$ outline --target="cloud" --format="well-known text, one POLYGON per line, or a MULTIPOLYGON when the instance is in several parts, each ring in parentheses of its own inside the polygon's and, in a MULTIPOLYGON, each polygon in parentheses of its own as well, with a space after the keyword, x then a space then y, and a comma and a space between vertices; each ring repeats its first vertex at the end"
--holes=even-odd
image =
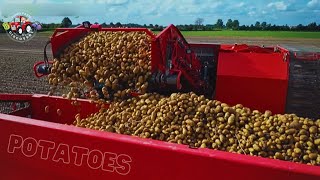
POLYGON ((288 5, 287 5, 282 1, 278 1, 280 2, 272 2, 267 5, 267 7, 272 8, 276 8, 277 10, 284 11, 287 9, 288 5))
POLYGON ((249 16, 253 16, 257 14, 256 13, 255 11, 249 11, 248 14, 249 16))
POLYGON ((61 17, 69 16, 70 18, 80 16, 76 19, 72 19, 73 22, 80 22, 80 20, 85 20, 96 21, 100 23, 107 22, 135 23, 146 24, 157 24, 166 25, 171 23, 176 24, 193 24, 196 18, 204 18, 206 24, 213 24, 219 19, 223 19, 224 23, 228 19, 238 19, 241 24, 250 24, 259 21, 265 21, 269 23, 282 24, 291 24, 295 25, 300 23, 307 24, 311 21, 315 21, 319 23, 320 0, 269 0, 265 1, 249 0, 185 0, 181 1, 173 0, 26 0, 22 1, 18 0, 0 0, 5 3, 0 3, 0 11, 2 11, 2 16, 10 16, 18 11, 22 11, 34 16, 42 16, 44 21, 50 22, 55 19, 61 23, 61 17))
MULTIPOLYGON (((7 3, 18 4, 22 2, 18 0, 11 0, 9 1, 5 1, 0 4, 7 3)), ((32 0, 25 0, 24 3, 31 3, 34 1, 32 0)))
POLYGON ((320 0, 312 0, 308 2, 307 5, 309 8, 314 8, 318 7, 319 9, 320 5, 320 0))
POLYGON ((118 5, 116 6, 120 5, 123 5, 128 3, 128 0, 96 0, 95 2, 97 3, 111 5, 118 5))
POLYGON ((104 15, 106 10, 104 6, 98 6, 93 4, 84 6, 80 4, 66 3, 64 1, 63 5, 60 3, 38 3, 36 7, 32 4, 11 4, 13 3, 3 4, 0 8, 3 16, 11 16, 16 13, 19 12, 24 12, 29 14, 33 16, 99 16, 104 15))
POLYGON ((245 4, 244 2, 240 2, 239 4, 235 4, 234 7, 239 8, 243 7, 245 4))

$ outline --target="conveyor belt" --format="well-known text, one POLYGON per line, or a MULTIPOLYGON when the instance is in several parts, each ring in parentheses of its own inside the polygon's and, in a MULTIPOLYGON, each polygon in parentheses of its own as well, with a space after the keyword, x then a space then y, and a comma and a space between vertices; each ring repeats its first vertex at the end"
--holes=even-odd
POLYGON ((320 60, 308 60, 294 57, 293 53, 290 59, 288 92, 287 99, 286 112, 291 113, 295 112, 297 115, 305 117, 316 118, 320 118, 320 60))

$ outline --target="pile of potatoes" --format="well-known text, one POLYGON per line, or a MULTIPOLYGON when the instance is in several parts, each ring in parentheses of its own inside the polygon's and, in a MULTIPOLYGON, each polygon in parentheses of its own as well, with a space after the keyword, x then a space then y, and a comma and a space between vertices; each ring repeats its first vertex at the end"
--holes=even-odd
POLYGON ((77 42, 72 44, 65 49, 59 58, 55 58, 48 78, 51 89, 50 95, 54 93, 57 87, 65 89, 63 96, 69 99, 86 95, 85 97, 95 100, 99 99, 110 100, 118 100, 134 91, 135 92, 145 93, 148 86, 148 80, 151 75, 151 41, 149 36, 144 32, 129 32, 117 31, 113 32, 107 31, 101 31, 99 32, 92 32, 77 42))
POLYGON ((118 102, 113 102, 107 110, 103 108, 98 112, 84 119, 77 115, 74 124, 76 126, 129 135, 187 145, 194 148, 207 148, 221 150, 231 152, 277 159, 314 165, 320 165, 320 120, 315 121, 307 118, 298 117, 294 114, 274 115, 269 111, 261 112, 244 107, 240 104, 232 107, 218 101, 206 99, 203 95, 199 96, 194 93, 173 93, 169 98, 155 93, 150 93, 118 102))
POLYGON ((75 126, 153 139, 187 145, 193 148, 208 148, 243 154, 277 159, 315 165, 320 165, 320 120, 314 120, 299 117, 293 114, 274 115, 269 111, 261 112, 244 107, 240 104, 232 107, 219 101, 206 99, 203 95, 197 95, 193 93, 173 93, 169 97, 154 93, 146 93, 148 81, 151 76, 151 45, 150 37, 143 32, 92 32, 77 42, 72 44, 65 49, 59 58, 55 58, 48 79, 51 86, 51 94, 58 89, 62 88, 64 92, 63 96, 71 99, 85 96, 100 103, 102 107, 100 111, 84 119, 77 115, 74 122, 75 126), (134 91, 143 94, 137 97, 130 98, 126 96, 134 91), (103 108, 105 101, 112 100, 109 109, 103 108))

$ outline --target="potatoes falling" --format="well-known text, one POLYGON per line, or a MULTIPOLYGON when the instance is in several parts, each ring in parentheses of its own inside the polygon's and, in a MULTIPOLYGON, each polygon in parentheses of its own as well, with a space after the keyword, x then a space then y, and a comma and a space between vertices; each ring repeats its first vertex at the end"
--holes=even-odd
POLYGON ((146 94, 119 102, 112 103, 109 109, 101 111, 87 118, 74 121, 75 126, 82 127, 111 132, 148 138, 197 147, 215 149, 231 152, 277 159, 308 164, 315 165, 320 165, 320 156, 319 152, 320 148, 320 120, 314 121, 310 119, 298 117, 294 114, 274 115, 269 111, 262 113, 256 110, 251 110, 239 104, 235 106, 231 107, 224 103, 214 100, 207 99, 203 96, 199 96, 193 93, 182 94, 178 93, 174 93, 169 97, 165 97, 158 94, 146 94))
POLYGON ((150 37, 143 32, 115 32, 102 31, 98 32, 92 32, 82 39, 66 48, 60 57, 55 59, 51 70, 51 74, 48 76, 49 84, 55 87, 60 85, 68 89, 68 93, 64 95, 68 98, 78 97, 82 94, 86 94, 90 98, 95 100, 100 99, 111 99, 116 100, 122 98, 132 91, 144 93, 148 85, 148 80, 151 74, 151 52, 150 37))
MULTIPOLYGON (((99 112, 84 119, 77 115, 74 122, 75 126, 153 139, 187 145, 194 148, 205 148, 216 149, 231 152, 308 164, 313 165, 320 165, 320 120, 314 120, 299 117, 293 114, 274 115, 269 111, 261 112, 244 107, 240 104, 232 107, 219 101, 206 99, 203 95, 199 96, 194 93, 174 93, 167 97, 154 93, 145 94, 151 74, 151 49, 149 36, 142 32, 102 32, 92 32, 82 39, 66 48, 59 58, 54 59, 54 64, 48 77, 52 92, 59 86, 64 87, 65 91, 63 97, 70 99, 85 95, 99 103, 102 107, 99 112), (142 92, 142 96, 123 99, 132 91, 142 92), (102 100, 113 100, 109 108, 104 110, 102 100)), ((59 109, 56 114, 61 115, 63 111, 59 109)), ((49 112, 49 108, 45 108, 45 112, 49 112)))

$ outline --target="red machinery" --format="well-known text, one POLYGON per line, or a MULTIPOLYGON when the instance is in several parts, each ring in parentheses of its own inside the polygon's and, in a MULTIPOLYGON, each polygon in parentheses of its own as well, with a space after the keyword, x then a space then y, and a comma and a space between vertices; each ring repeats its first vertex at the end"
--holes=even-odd
MULTIPOLYGON (((8 108, 1 111, 12 115, 0 114, 0 163, 1 174, 5 179, 16 178, 28 178, 54 179, 61 178, 76 179, 102 178, 125 179, 198 179, 206 178, 229 179, 241 178, 252 179, 320 179, 320 171, 319 167, 305 165, 282 161, 236 154, 207 149, 191 149, 187 146, 152 140, 79 128, 67 125, 73 121, 75 114, 80 113, 82 118, 97 111, 96 107, 85 100, 80 100, 81 106, 76 107, 71 105, 70 101, 57 97, 50 97, 43 95, 0 95, 0 102, 4 103, 8 108)), ((76 28, 57 28, 51 38, 53 57, 58 57, 63 49, 91 31, 145 31, 152 39, 152 69, 153 75, 151 81, 153 87, 150 91, 180 92, 193 91, 232 104, 241 103, 248 107, 260 110, 270 109, 275 113, 293 112, 303 115, 314 115, 320 107, 315 105, 314 111, 300 111, 311 106, 309 102, 301 102, 302 98, 309 99, 320 94, 314 91, 312 95, 305 94, 304 83, 313 83, 309 86, 317 86, 317 82, 313 80, 317 78, 318 55, 307 59, 297 58, 296 54, 280 47, 270 48, 242 45, 189 44, 172 24, 156 36, 148 30, 143 28, 103 28, 99 25, 91 25, 87 23, 76 28), (315 69, 310 75, 306 68, 315 69)), ((45 55, 45 62, 39 62, 34 67, 35 74, 40 77, 50 72, 50 62, 45 55)), ((311 102, 320 104, 315 97, 311 102)))
MULTIPOLYGON (((59 57, 61 51, 71 43, 76 41, 91 31, 142 31, 148 34, 152 40, 151 48, 152 58, 152 77, 150 81, 150 87, 149 91, 175 92, 179 91, 184 92, 188 92, 193 91, 199 94, 203 94, 210 98, 214 98, 232 105, 240 103, 250 108, 262 111, 266 110, 270 110, 274 113, 295 113, 302 116, 317 118, 320 111, 320 102, 317 97, 320 93, 317 89, 320 85, 320 81, 318 77, 320 65, 318 60, 320 56, 320 53, 313 53, 297 56, 297 52, 291 52, 281 47, 266 47, 242 45, 196 44, 188 44, 177 28, 172 25, 169 26, 156 36, 150 30, 143 28, 102 28, 97 24, 91 25, 87 22, 83 25, 76 28, 57 28, 48 43, 52 43, 52 52, 54 57, 59 57), (307 85, 311 91, 304 89, 307 85)), ((44 50, 45 57, 45 61, 35 64, 34 69, 36 76, 39 77, 49 73, 50 63, 46 55, 46 50, 44 50)))

